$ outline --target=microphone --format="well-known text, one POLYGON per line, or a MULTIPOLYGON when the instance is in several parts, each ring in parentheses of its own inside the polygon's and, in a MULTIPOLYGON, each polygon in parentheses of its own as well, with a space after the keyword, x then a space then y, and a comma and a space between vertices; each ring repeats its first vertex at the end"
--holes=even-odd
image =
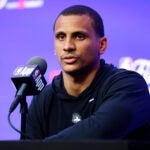
POLYGON ((13 102, 10 107, 9 111, 10 113, 13 112, 19 103, 22 97, 30 95, 36 95, 40 93, 43 90, 47 83, 44 77, 44 73, 45 73, 47 68, 47 64, 45 60, 42 58, 38 56, 34 56, 29 60, 25 66, 20 66, 15 69, 11 78, 11 79, 17 90, 15 98, 13 102))

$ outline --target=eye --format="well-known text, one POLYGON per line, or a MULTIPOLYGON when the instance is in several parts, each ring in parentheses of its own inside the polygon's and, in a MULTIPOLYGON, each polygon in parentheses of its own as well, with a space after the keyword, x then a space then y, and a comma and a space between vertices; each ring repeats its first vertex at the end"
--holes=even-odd
POLYGON ((63 41, 65 38, 66 37, 64 33, 58 33, 57 35, 56 33, 56 37, 55 35, 56 39, 57 39, 61 41, 63 41))
POLYGON ((86 37, 86 35, 82 33, 78 32, 74 34, 73 37, 78 40, 84 40, 86 37))

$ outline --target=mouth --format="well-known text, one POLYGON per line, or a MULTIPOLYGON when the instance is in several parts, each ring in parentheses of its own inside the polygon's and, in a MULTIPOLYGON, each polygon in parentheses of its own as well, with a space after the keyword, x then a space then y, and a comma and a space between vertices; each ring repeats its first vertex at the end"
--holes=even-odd
POLYGON ((76 62, 78 59, 78 57, 73 55, 64 55, 66 56, 62 56, 61 59, 62 59, 64 63, 68 64, 72 64, 76 62))

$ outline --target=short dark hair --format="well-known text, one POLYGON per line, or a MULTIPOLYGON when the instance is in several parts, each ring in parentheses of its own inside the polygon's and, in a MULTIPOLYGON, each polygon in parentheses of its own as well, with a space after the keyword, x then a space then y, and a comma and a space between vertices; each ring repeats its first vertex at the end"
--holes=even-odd
POLYGON ((103 21, 100 15, 100 14, 93 9, 88 6, 82 5, 75 5, 68 7, 64 9, 64 10, 60 12, 55 21, 54 26, 55 28, 55 24, 59 16, 64 15, 64 16, 71 15, 89 15, 93 21, 93 27, 95 31, 95 32, 98 36, 103 37, 104 35, 104 28, 103 21))

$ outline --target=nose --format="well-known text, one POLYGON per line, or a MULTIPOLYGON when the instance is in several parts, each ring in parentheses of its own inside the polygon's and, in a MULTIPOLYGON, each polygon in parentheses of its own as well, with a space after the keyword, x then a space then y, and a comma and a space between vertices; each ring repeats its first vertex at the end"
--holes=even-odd
POLYGON ((64 44, 64 51, 74 51, 75 49, 75 44, 73 40, 74 39, 68 38, 67 38, 64 44))

